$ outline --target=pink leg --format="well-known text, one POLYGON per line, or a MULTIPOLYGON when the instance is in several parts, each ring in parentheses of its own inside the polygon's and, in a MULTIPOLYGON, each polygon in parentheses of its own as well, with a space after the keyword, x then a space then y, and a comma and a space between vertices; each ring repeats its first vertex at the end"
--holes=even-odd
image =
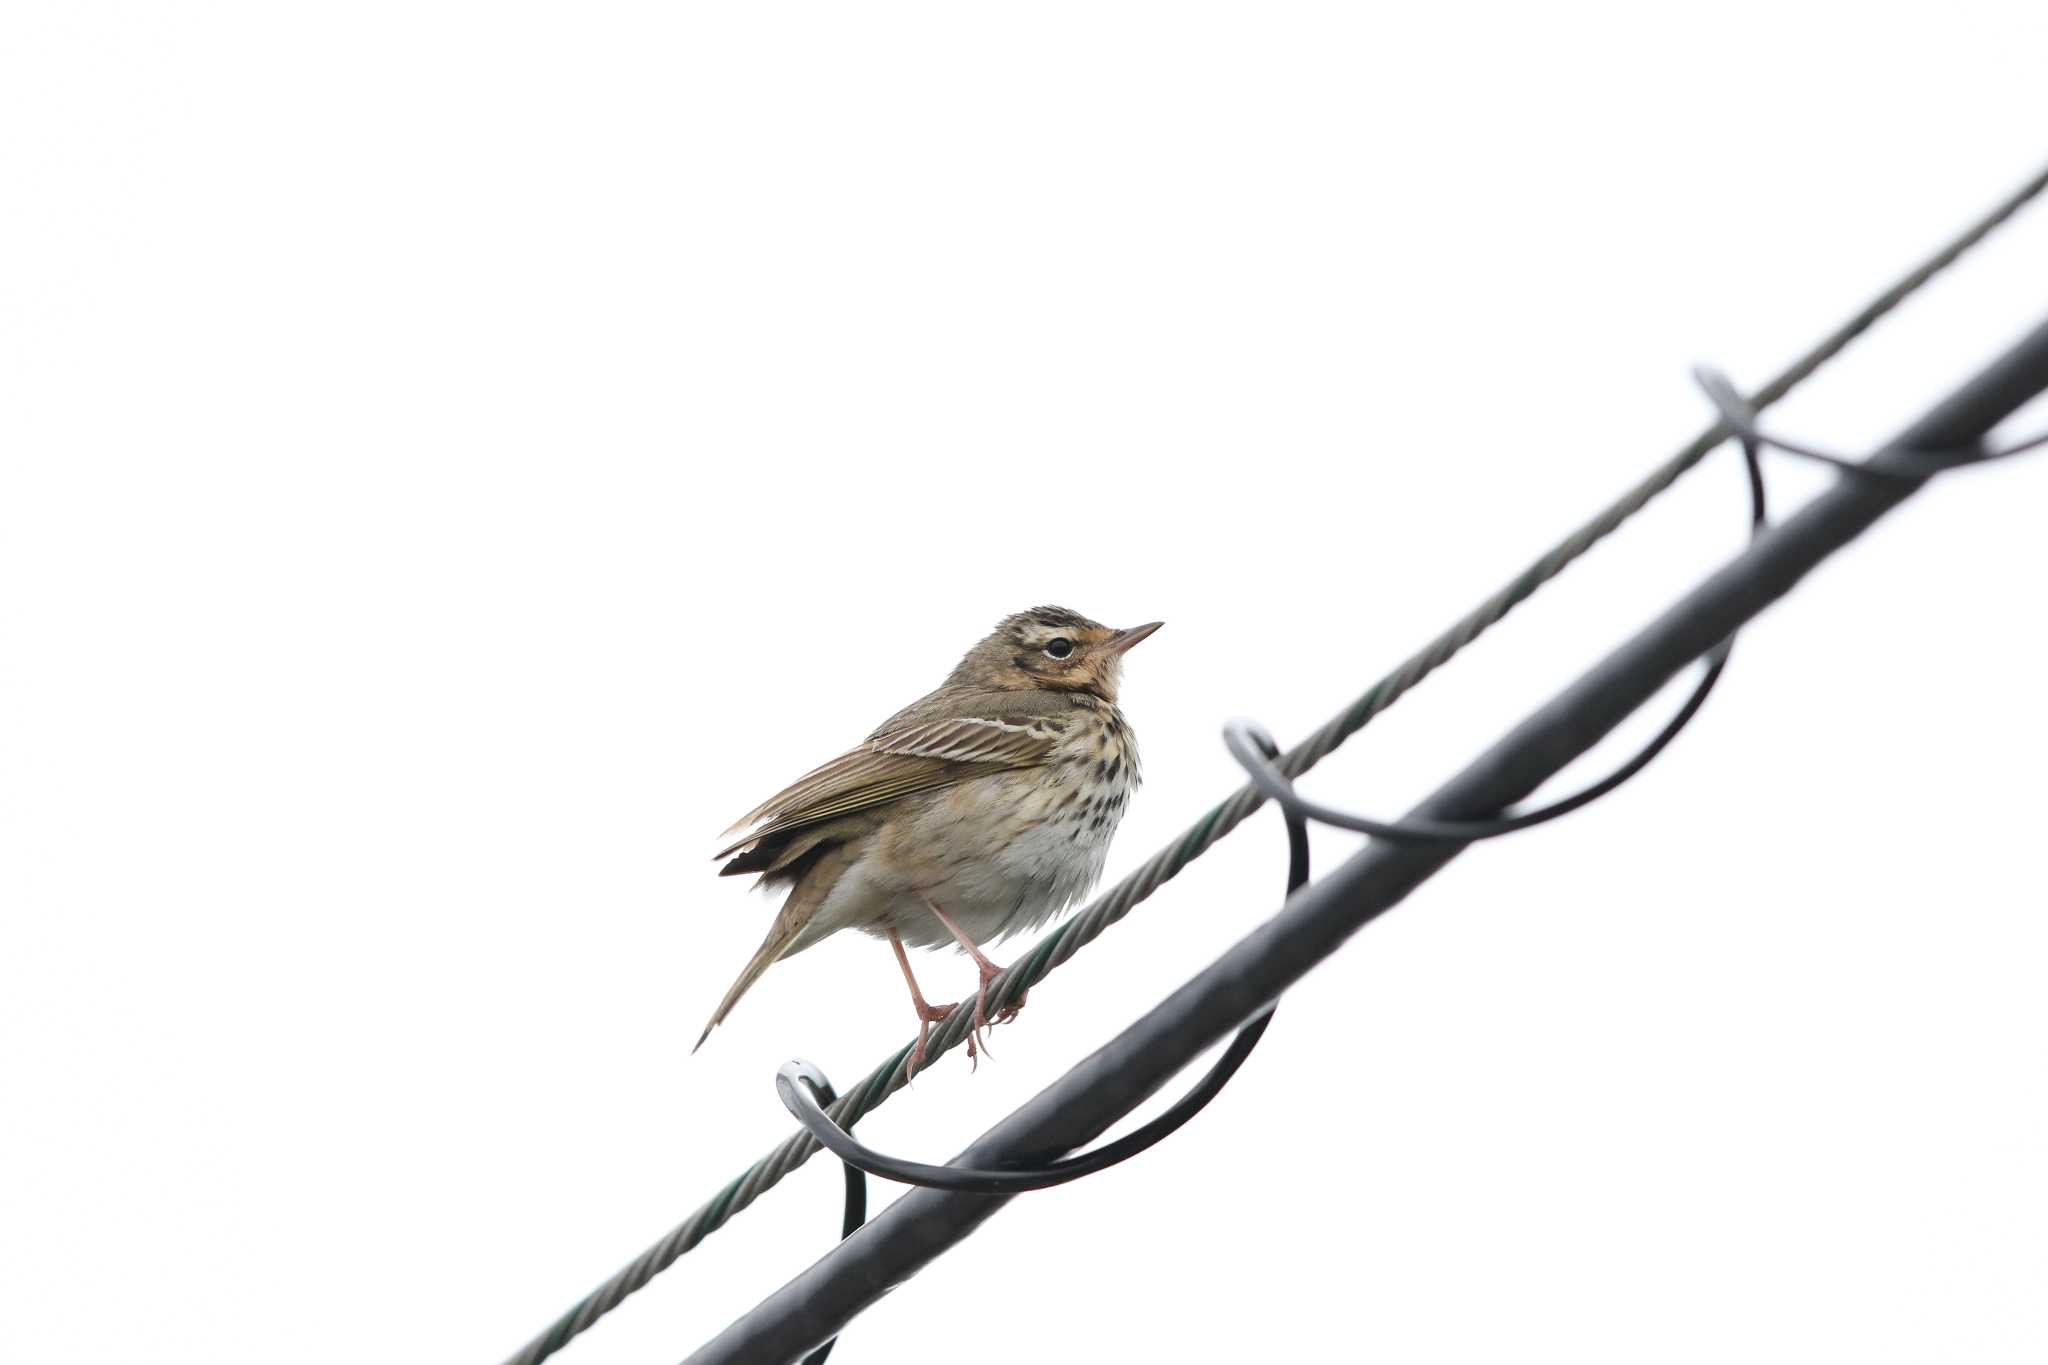
MULTIPOLYGON (((900 937, 891 927, 887 932, 895 955, 909 988, 915 1011, 920 1021, 920 1030, 917 1043, 910 1058, 909 1069, 912 1074, 923 1066, 931 1024, 944 1020, 958 1005, 933 1006, 926 1002, 916 982, 900 937)), ((970 1039, 970 1056, 972 1052, 972 1043, 970 1039)))
MULTIPOLYGON (((975 1029, 978 1033, 991 1027, 986 1015, 986 997, 988 985, 1001 971, 942 909, 927 897, 921 897, 927 906, 977 964, 980 979, 977 992, 974 1019, 975 1029)), ((1024 1004, 1026 997, 1022 995, 999 1012, 994 1023, 1004 1023, 1014 1019, 1024 1004)), ((986 1049, 985 1039, 982 1046, 986 1049)))

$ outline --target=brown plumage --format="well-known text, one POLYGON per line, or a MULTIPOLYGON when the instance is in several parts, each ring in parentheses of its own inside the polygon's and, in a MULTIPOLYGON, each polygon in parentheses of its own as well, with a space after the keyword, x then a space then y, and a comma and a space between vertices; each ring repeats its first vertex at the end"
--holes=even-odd
POLYGON ((935 946, 954 941, 977 962, 976 1025, 985 1026, 985 988, 998 970, 978 945, 1043 923, 1085 893, 1100 874, 1110 838, 1138 780, 1136 743, 1116 704, 1122 655, 1159 625, 1113 631, 1063 608, 1042 607, 1008 617, 971 649, 940 687, 890 718, 859 746, 806 774, 734 823, 752 831, 720 852, 722 875, 760 873, 761 885, 788 893, 766 938, 712 1015, 705 1038, 771 963, 846 927, 890 938, 920 1017, 919 1061, 930 1025, 953 1007, 926 1005, 910 972, 904 944, 935 946))

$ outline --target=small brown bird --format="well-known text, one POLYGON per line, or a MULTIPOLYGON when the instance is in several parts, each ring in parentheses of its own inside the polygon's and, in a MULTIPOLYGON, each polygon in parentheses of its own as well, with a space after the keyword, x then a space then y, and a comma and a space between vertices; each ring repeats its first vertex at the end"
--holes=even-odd
MULTIPOLYGON (((1064 608, 1040 607, 1008 617, 969 651, 940 687, 890 718, 857 748, 815 769, 743 817, 726 832, 759 826, 716 856, 730 859, 720 875, 760 873, 762 886, 789 891, 767 937, 721 1001, 697 1047, 771 964, 848 927, 890 940, 921 1024, 912 1069, 922 1062, 930 1027, 956 1006, 927 1004, 912 974, 904 945, 935 947, 955 941, 980 969, 974 1017, 977 1033, 987 1027, 986 988, 999 971, 980 945, 1043 924, 1085 894, 1101 875, 1111 839, 1139 777, 1136 741, 1116 702, 1123 654, 1159 628, 1159 622, 1114 631, 1064 608)), ((1005 1023, 1023 1003, 1021 997, 995 1020, 1005 1023)))

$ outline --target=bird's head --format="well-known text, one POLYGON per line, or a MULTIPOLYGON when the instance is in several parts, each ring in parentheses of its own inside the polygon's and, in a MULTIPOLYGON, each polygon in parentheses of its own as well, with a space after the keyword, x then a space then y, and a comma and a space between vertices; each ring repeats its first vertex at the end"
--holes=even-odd
POLYGON ((984 689, 1018 690, 1037 689, 1087 692, 1108 701, 1115 701, 1124 653, 1158 629, 1161 621, 1120 630, 1109 628, 1062 607, 1043 606, 1009 616, 968 652, 949 679, 949 684, 984 689))

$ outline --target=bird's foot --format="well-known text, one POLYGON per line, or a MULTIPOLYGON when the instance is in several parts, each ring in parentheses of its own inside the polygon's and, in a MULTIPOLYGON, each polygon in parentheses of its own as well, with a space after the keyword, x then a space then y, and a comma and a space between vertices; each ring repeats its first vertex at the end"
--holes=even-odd
MULTIPOLYGON (((992 1032, 993 1025, 1007 1023, 1017 1017, 1028 997, 1028 990, 998 1010, 991 1022, 987 1012, 987 993, 990 985, 1003 969, 983 959, 979 963, 979 981, 975 1003, 974 1030, 970 1034, 970 1048, 976 1035, 992 1032)), ((988 1051, 986 1036, 981 1041, 982 1050, 988 1051)))
MULTIPOLYGON (((913 1075, 924 1065, 931 1025, 946 1019, 957 1006, 957 1002, 934 1007, 919 1000, 913 1004, 920 1021, 919 1037, 909 1060, 909 1072, 913 1075)), ((972 1055, 972 1040, 970 1039, 970 1055, 972 1055)))
MULTIPOLYGON (((926 906, 940 921, 977 965, 979 978, 971 1029, 967 1041, 970 1059, 978 1061, 980 1053, 989 1052, 987 1035, 992 1027, 987 1014, 987 993, 990 983, 1004 970, 991 961, 957 923, 929 896, 923 896, 926 906)), ((1004 1023, 1014 1018, 1025 1002, 1025 993, 1020 993, 1017 998, 999 1010, 994 1023, 1004 1023)), ((907 978, 909 974, 907 958, 892 928, 891 935, 907 978)))

